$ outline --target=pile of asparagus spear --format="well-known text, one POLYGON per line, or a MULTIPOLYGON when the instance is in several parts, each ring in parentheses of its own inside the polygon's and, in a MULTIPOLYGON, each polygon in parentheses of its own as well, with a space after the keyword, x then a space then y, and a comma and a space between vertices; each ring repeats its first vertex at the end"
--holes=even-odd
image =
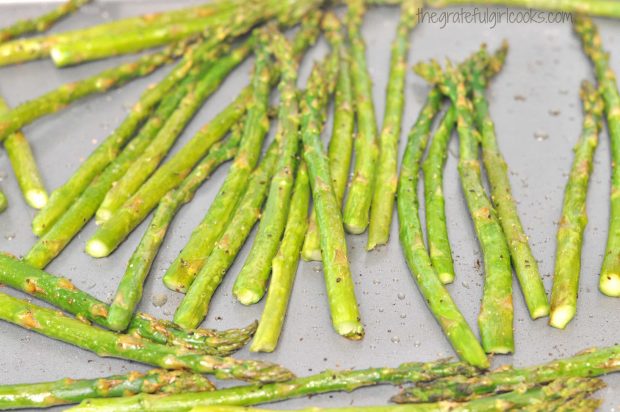
MULTIPOLYGON (((500 151, 486 95, 488 84, 506 63, 508 44, 490 53, 484 45, 463 62, 419 62, 413 70, 431 84, 426 101, 409 132, 399 172, 398 147, 402 125, 409 42, 423 0, 404 0, 391 51, 384 120, 378 129, 361 26, 370 1, 348 0, 342 22, 323 0, 221 0, 194 7, 118 20, 83 29, 33 37, 21 36, 42 32, 89 1, 71 0, 50 13, 0 30, 0 66, 49 57, 58 68, 164 46, 131 62, 62 86, 12 109, 0 98, 0 136, 27 204, 39 210, 31 225, 39 240, 22 259, 0 253, 0 283, 50 303, 73 317, 0 293, 0 319, 95 352, 153 365, 163 369, 101 379, 0 387, 0 407, 38 407, 84 401, 77 410, 161 410, 238 411, 238 407, 209 405, 247 405, 381 383, 397 384, 427 382, 405 390, 393 399, 409 406, 369 407, 368 411, 469 410, 595 410, 599 403, 589 396, 604 385, 594 377, 620 368, 617 345, 535 368, 490 372, 488 355, 514 352, 512 271, 514 267, 531 318, 550 316, 549 325, 563 329, 575 315, 588 181, 604 113, 608 123, 614 165, 620 162, 620 94, 594 22, 583 15, 575 16, 574 27, 594 65, 598 88, 585 81, 582 87, 584 121, 566 191, 558 238, 554 281, 550 303, 511 192, 507 165, 500 151), (300 258, 321 261, 334 331, 350 340, 362 339, 364 332, 351 275, 345 234, 368 233, 368 251, 388 242, 394 203, 398 210, 400 239, 406 261, 425 301, 463 363, 440 362, 346 372, 329 372, 298 379, 280 365, 229 357, 253 338, 251 351, 272 352, 278 343, 300 258), (20 129, 85 97, 118 87, 174 63, 162 81, 144 91, 121 123, 89 156, 64 184, 47 195, 29 143, 20 129), (484 258, 485 282, 479 318, 480 343, 444 286, 455 279, 442 187, 447 146, 455 128, 459 139, 459 171, 461 183, 484 258), (168 288, 185 294, 171 323, 136 311, 148 273, 175 215, 219 166, 231 161, 228 173, 206 214, 162 279, 168 288), (109 256, 152 211, 152 217, 109 305, 76 288, 71 281, 43 271, 93 217, 99 227, 86 244, 86 253, 97 258, 109 256), (208 313, 210 301, 256 224, 257 234, 233 287, 233 295, 246 306, 267 297, 261 321, 245 328, 222 331, 197 329, 208 313), (197 112, 233 70, 253 54, 254 64, 249 85, 173 155, 167 154, 197 112), (304 89, 298 87, 299 61, 320 35, 325 35, 331 51, 314 66, 304 89), (217 390, 203 373, 222 379, 241 379, 258 384, 217 390), (330 99, 334 98, 334 123, 327 149, 321 140, 330 99), (419 216, 417 186, 423 170, 427 244, 419 216), (280 98, 274 111, 269 104, 274 87, 280 98), (275 140, 265 144, 272 122, 276 125, 275 140), (284 29, 300 26, 292 39, 284 35, 284 29), (135 395, 115 401, 87 399, 135 395), (485 190, 482 167, 489 181, 490 194, 485 190)), ((600 278, 600 291, 610 296, 620 297, 620 202, 615 195, 620 185, 620 173, 613 167, 610 233, 600 278)), ((549 8, 618 18, 620 8, 607 0, 560 2, 555 7, 542 1, 484 1, 480 3, 549 8)), ((432 6, 459 4, 461 0, 429 1, 432 6)), ((0 212, 8 205, 0 191, 0 212)))

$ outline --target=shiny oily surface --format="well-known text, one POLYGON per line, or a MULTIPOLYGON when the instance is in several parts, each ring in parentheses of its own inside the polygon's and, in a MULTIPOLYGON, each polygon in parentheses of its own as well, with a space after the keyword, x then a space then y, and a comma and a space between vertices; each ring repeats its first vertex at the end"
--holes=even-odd
MULTIPOLYGON (((495 120, 499 144, 511 170, 510 178, 523 224, 539 263, 547 291, 551 289, 557 222, 560 215, 564 188, 572 160, 572 148, 579 135, 582 116, 578 94, 580 81, 593 78, 593 72, 569 23, 539 24, 447 24, 421 23, 412 34, 409 62, 448 57, 461 60, 485 41, 493 49, 506 37, 511 47, 505 68, 489 87, 490 112, 495 120)), ((351 266, 367 336, 360 342, 347 341, 332 331, 320 262, 301 263, 279 347, 273 354, 250 354, 246 348, 237 355, 243 358, 253 357, 281 363, 302 376, 329 368, 359 368, 455 356, 425 305, 406 266, 397 237, 397 222, 394 218, 389 244, 367 254, 366 235, 348 237, 351 266)), ((602 296, 596 287, 607 234, 609 186, 609 141, 603 133, 596 155, 587 204, 589 223, 586 227, 577 315, 564 332, 547 326, 547 319, 530 320, 517 281, 514 285, 516 355, 495 357, 493 364, 533 365, 572 354, 584 348, 620 343, 619 300, 602 296)), ((166 69, 107 94, 88 98, 55 115, 40 120, 23 130, 31 141, 48 189, 58 187, 118 124, 146 86, 163 77, 166 69)), ((1 322, 0 384, 57 380, 64 377, 93 378, 149 368, 125 361, 99 358, 87 352, 1 322)), ((483 281, 482 260, 456 172, 457 142, 453 137, 446 167, 445 188, 449 232, 455 261, 456 281, 448 288, 475 332, 483 281)), ((228 169, 224 166, 199 190, 194 200, 182 209, 174 221, 146 283, 144 297, 139 309, 170 320, 182 296, 165 288, 160 279, 206 211, 228 169)), ((146 225, 141 225, 117 251, 108 258, 96 260, 83 253, 85 241, 93 234, 95 226, 92 222, 48 268, 50 272, 70 278, 78 287, 109 302, 146 225)), ((0 93, 14 106, 58 86, 134 58, 126 56, 58 70, 47 60, 0 68, 0 93)), ((377 118, 382 120, 389 63, 389 45, 394 36, 399 13, 396 7, 372 8, 364 20, 363 33, 367 43, 377 118)), ((34 213, 22 199, 5 153, 0 151, 0 184, 9 198, 10 207, 0 217, 0 250, 23 256, 35 242, 29 226, 34 213)), ((197 1, 96 1, 55 27, 54 31, 77 28, 132 15, 201 3, 197 1)), ((260 317, 263 304, 246 307, 236 302, 230 290, 249 250, 247 243, 213 300, 209 315, 203 326, 218 328, 240 327, 260 317)), ((235 70, 187 127, 173 153, 247 84, 252 58, 235 70)), ((382 404, 397 391, 394 387, 364 389, 351 394, 331 394, 277 404, 273 408, 382 404)), ((402 140, 414 121, 428 91, 425 81, 408 71, 402 140)), ((22 18, 39 15, 55 5, 15 4, 0 0, 0 27, 22 18)), ((615 71, 620 74, 620 26, 613 20, 596 19, 615 71)), ((605 378, 609 386, 598 394, 606 399, 601 411, 620 410, 620 375, 605 378)), ((313 62, 328 50, 323 40, 309 52, 301 67, 300 84, 304 84, 313 62)))

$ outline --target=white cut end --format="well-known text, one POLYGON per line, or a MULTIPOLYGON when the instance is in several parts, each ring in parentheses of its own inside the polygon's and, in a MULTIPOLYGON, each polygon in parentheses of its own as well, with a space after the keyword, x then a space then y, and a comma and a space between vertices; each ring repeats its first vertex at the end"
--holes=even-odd
POLYGON ((349 224, 345 223, 345 228, 348 233, 353 234, 362 234, 366 230, 366 226, 357 225, 349 224))
POLYGON ((550 315, 549 314, 549 306, 545 305, 541 306, 540 306, 533 310, 531 314, 532 319, 536 319, 550 315))
POLYGON ((105 243, 97 239, 92 239, 87 242, 86 247, 86 252, 91 256, 96 258, 100 258, 105 257, 109 255, 110 251, 105 243))
POLYGON ((109 220, 111 218, 112 214, 109 210, 99 208, 96 213, 95 220, 97 225, 99 226, 103 224, 109 220))
POLYGON ((344 322, 333 325, 337 333, 351 340, 361 340, 364 335, 364 330, 362 325, 358 322, 350 321, 344 322))
POLYGON ((322 258, 320 249, 314 249, 312 250, 302 250, 302 257, 304 261, 322 261, 322 258))
POLYGON ((553 308, 550 315, 549 325, 556 328, 564 329, 569 322, 573 319, 576 309, 572 306, 565 305, 553 308))
POLYGON ((246 290, 239 291, 235 291, 234 293, 237 300, 244 305, 251 305, 256 303, 263 297, 261 296, 260 296, 256 293, 252 291, 245 289, 246 290))
POLYGON ((441 272, 443 273, 439 273, 438 276, 440 280, 443 284, 449 284, 453 283, 454 279, 454 278, 453 274, 446 272, 441 272))
POLYGON ((65 65, 64 60, 64 56, 62 52, 60 51, 55 47, 53 47, 50 52, 50 56, 54 63, 57 67, 62 67, 65 65))
POLYGON ((496 347, 489 348, 485 350, 486 353, 493 354, 508 354, 513 353, 514 348, 513 347, 501 346, 494 346, 496 347))
POLYGON ((600 285, 599 285, 601 292, 608 296, 613 297, 620 297, 620 275, 615 273, 613 274, 605 274, 601 275, 600 281, 600 285))
POLYGON ((29 190, 25 195, 28 204, 32 207, 36 209, 42 209, 46 205, 48 200, 48 196, 45 191, 37 190, 29 190))

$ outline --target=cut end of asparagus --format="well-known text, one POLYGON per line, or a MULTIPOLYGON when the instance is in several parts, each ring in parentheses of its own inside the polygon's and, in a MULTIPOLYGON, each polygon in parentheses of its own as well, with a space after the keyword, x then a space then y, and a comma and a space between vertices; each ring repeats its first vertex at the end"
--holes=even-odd
POLYGON ((346 338, 352 340, 361 340, 364 336, 364 331, 363 327, 359 321, 355 322, 353 321, 347 321, 349 322, 344 322, 333 325, 337 333, 346 338))
POLYGON ((563 305, 561 306, 555 307, 551 310, 549 324, 550 326, 561 329, 564 329, 568 323, 572 320, 575 314, 576 310, 574 306, 570 305, 563 305))
POLYGON ((96 224, 99 226, 106 222, 112 217, 112 213, 110 210, 104 209, 99 208, 96 213, 95 220, 96 224))
POLYGON ((28 205, 38 210, 43 208, 47 204, 48 198, 48 194, 42 190, 37 189, 35 190, 30 190, 25 193, 25 198, 28 205))
POLYGON ((446 272, 437 273, 440 280, 443 284, 450 284, 454 282, 454 279, 455 277, 453 273, 446 272))
POLYGON ((56 67, 64 67, 68 65, 67 60, 67 55, 61 50, 56 47, 53 47, 50 52, 50 56, 52 60, 56 67))
POLYGON ((100 258, 108 256, 111 252, 110 248, 102 241, 98 239, 92 239, 87 242, 86 247, 86 252, 91 256, 96 258, 100 258))
POLYGON ((486 353, 491 354, 510 354, 514 352, 514 347, 510 346, 509 346, 497 345, 499 346, 486 347, 484 348, 486 353))
POLYGON ((276 347, 277 343, 272 341, 270 342, 259 340, 254 339, 250 347, 250 352, 255 352, 253 353, 261 352, 270 353, 274 351, 276 347))
POLYGON ((537 319, 543 317, 545 317, 549 315, 549 309, 550 311, 549 305, 542 305, 535 308, 531 311, 531 315, 532 319, 537 319))
POLYGON ((599 287, 601 292, 606 295, 612 297, 620 297, 620 274, 614 273, 605 273, 601 274, 599 287))
POLYGON ((263 296, 254 291, 245 289, 238 291, 234 291, 234 294, 237 300, 244 305, 251 305, 257 303, 263 296))
POLYGON ((302 250, 301 257, 302 255, 303 260, 308 262, 313 261, 322 261, 322 256, 320 250, 302 250))
POLYGON ((387 238, 385 241, 381 240, 372 240, 370 235, 369 238, 367 246, 367 251, 370 251, 374 249, 379 246, 385 245, 387 242, 387 238))
POLYGON ((365 224, 357 222, 350 222, 344 221, 344 226, 347 232, 351 234, 363 234, 367 227, 367 224, 365 224))
POLYGON ((166 287, 171 290, 174 291, 181 293, 187 293, 187 286, 183 284, 176 282, 175 279, 172 279, 168 277, 164 276, 163 278, 163 282, 166 287))

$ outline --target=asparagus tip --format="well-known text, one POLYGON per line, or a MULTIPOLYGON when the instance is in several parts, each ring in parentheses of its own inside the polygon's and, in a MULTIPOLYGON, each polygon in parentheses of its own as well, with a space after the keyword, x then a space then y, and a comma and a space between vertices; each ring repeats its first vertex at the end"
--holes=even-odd
POLYGON ((604 273, 600 278, 600 283, 599 287, 601 292, 606 295, 612 297, 620 297, 620 274, 616 273, 604 273))
POLYGON ((36 209, 42 209, 46 204, 48 200, 48 196, 46 192, 42 190, 38 189, 32 189, 25 193, 25 198, 28 204, 32 207, 36 209))
POLYGON ((98 239, 92 239, 87 242, 86 247, 86 252, 91 256, 96 258, 100 258, 108 256, 110 254, 110 250, 106 244, 98 239))
POLYGON ((574 316, 576 311, 574 306, 570 305, 562 305, 555 307, 551 310, 549 324, 553 327, 561 329, 564 329, 566 326, 574 316))

